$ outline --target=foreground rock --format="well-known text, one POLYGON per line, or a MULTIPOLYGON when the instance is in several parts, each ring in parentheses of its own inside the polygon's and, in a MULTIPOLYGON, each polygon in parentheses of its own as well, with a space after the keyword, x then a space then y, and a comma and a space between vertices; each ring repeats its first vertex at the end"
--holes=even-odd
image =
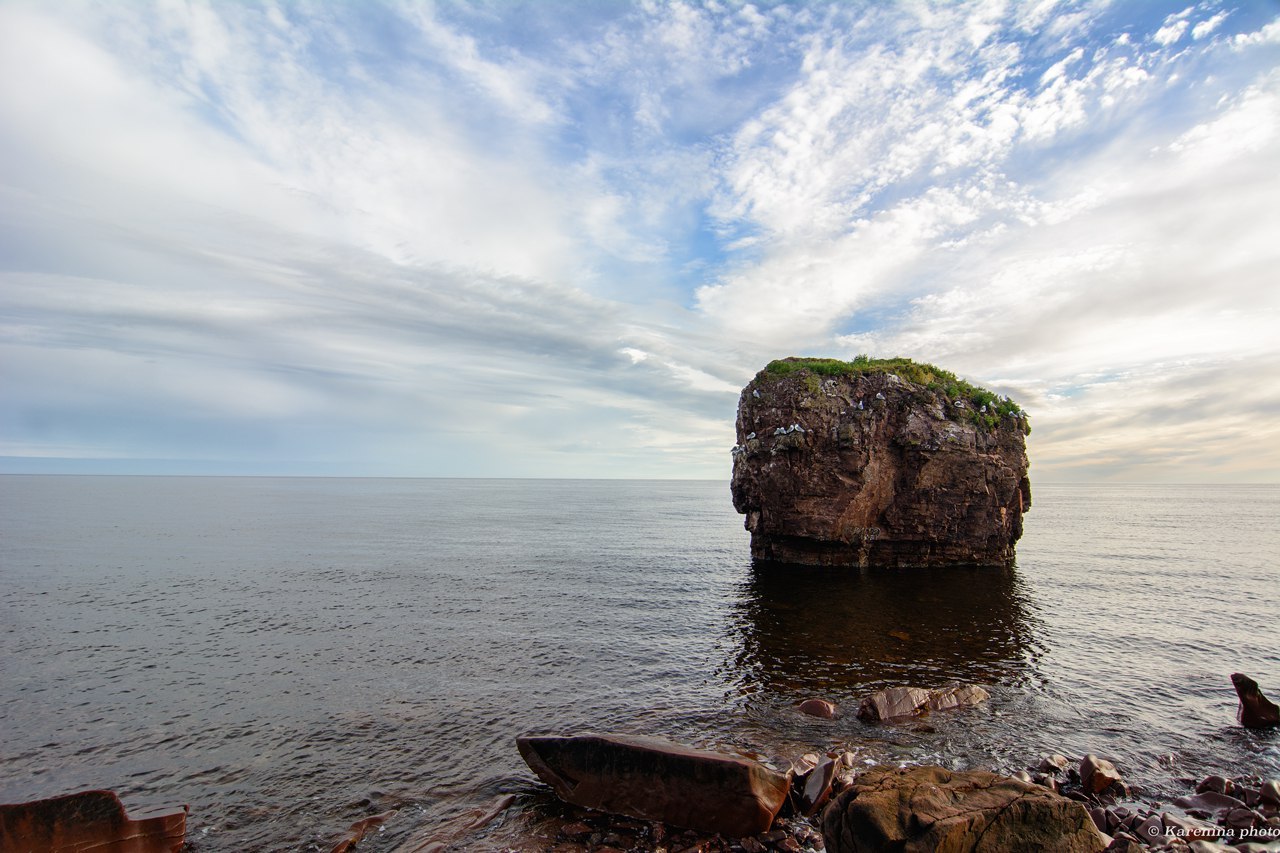
POLYGON ((1059 851, 1063 853, 1097 853, 1108 845, 1082 805, 1040 787, 982 771, 954 772, 938 767, 917 767, 904 769, 876 769, 862 775, 824 810, 822 830, 828 853, 860 853, 878 850, 1019 852, 1024 851, 1059 851))
POLYGON ((1250 728, 1268 728, 1280 725, 1280 709, 1262 694, 1256 681, 1240 673, 1233 673, 1231 678, 1239 699, 1238 718, 1241 725, 1250 728))
POLYGON ((1027 421, 1018 406, 939 369, 904 359, 876 360, 860 358, 851 363, 827 359, 786 359, 769 363, 743 390, 738 409, 731 489, 735 508, 745 516, 754 558, 799 564, 867 566, 1011 565, 1030 497, 1025 448, 1027 421))
POLYGON ((749 759, 692 749, 655 738, 614 735, 582 735, 571 737, 517 737, 519 752, 533 771, 566 803, 736 838, 766 832, 789 795, 790 778, 749 759))
POLYGON ((118 797, 112 791, 88 791, 22 804, 0 805, 0 851, 38 851, 44 853, 177 853, 184 845, 187 809, 137 813, 130 819, 118 797))
POLYGON ((934 690, 927 690, 911 687, 895 687, 879 691, 863 700, 859 706, 858 717, 867 722, 885 721, 913 716, 928 711, 939 711, 975 705, 987 700, 990 694, 984 689, 975 685, 964 685, 934 690))

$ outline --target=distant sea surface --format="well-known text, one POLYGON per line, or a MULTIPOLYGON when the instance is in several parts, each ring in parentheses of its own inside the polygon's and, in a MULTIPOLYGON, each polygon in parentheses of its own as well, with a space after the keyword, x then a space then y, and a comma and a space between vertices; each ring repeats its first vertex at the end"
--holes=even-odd
POLYGON ((352 821, 397 807, 400 813, 360 850, 384 850, 502 792, 518 794, 516 812, 548 807, 550 796, 523 765, 512 739, 526 732, 618 731, 656 735, 703 747, 746 752, 780 764, 806 750, 852 749, 866 762, 931 762, 1012 772, 1048 752, 1108 755, 1153 798, 1186 790, 1182 779, 1211 773, 1280 775, 1280 735, 1238 728, 1230 673, 1243 670, 1280 701, 1280 488, 1267 486, 1036 486, 1016 569, 884 572, 754 566, 725 482, 70 477, 0 476, 0 802, 17 802, 90 788, 114 789, 130 807, 190 803, 189 836, 199 851, 328 850, 352 821), (979 682, 993 693, 989 704, 897 725, 864 725, 852 714, 860 697, 889 684, 938 685, 979 682), (811 696, 831 699, 847 712, 835 722, 802 717, 793 705, 811 696))

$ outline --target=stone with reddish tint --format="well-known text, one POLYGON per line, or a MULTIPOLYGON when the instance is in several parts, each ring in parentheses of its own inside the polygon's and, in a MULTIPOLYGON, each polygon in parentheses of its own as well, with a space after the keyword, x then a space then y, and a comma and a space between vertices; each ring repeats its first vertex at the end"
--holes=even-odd
POLYGON ((1231 796, 1234 786, 1231 780, 1219 775, 1211 775, 1206 777, 1196 786, 1196 793, 1215 792, 1231 796))
POLYGON ((83 792, 19 804, 0 805, 0 851, 36 851, 46 853, 178 853, 184 845, 187 808, 142 812, 136 811, 132 819, 114 792, 101 790, 83 792))
POLYGON ((860 705, 857 714, 860 719, 870 722, 888 720, 916 715, 926 708, 929 700, 929 692, 920 688, 908 687, 894 687, 879 691, 863 700, 860 705))
POLYGON ((792 800, 797 813, 806 817, 814 815, 824 805, 830 797, 838 763, 827 757, 803 773, 792 777, 792 800))
POLYGON ((694 749, 655 738, 620 735, 581 735, 572 737, 530 736, 516 738, 519 751, 532 770, 564 801, 589 808, 737 838, 766 832, 789 794, 789 778, 750 759, 694 749))
POLYGON ((827 719, 834 719, 837 714, 837 709, 835 705, 828 701, 820 699, 810 699, 803 702, 798 706, 798 710, 807 715, 827 719))
POLYGON ((1089 754, 1082 759, 1078 770, 1083 788, 1090 793, 1100 793, 1122 779, 1121 775, 1112 763, 1093 754, 1089 754))
POLYGON ((876 768, 860 776, 849 790, 841 794, 823 812, 822 827, 827 853, 858 853, 883 850, 918 851, 982 851, 986 853, 1022 853, 1026 851, 1055 851, 1059 853, 1099 853, 1107 843, 1082 805, 1039 787, 981 771, 955 772, 939 767, 926 766, 902 769, 876 768))
POLYGON ((1280 806, 1280 780, 1269 780, 1261 786, 1259 793, 1261 801, 1276 806, 1280 806))
POLYGON ((962 685, 930 691, 927 704, 931 711, 940 711, 977 705, 989 699, 991 694, 983 688, 975 685, 962 685))
POLYGON ((743 390, 738 407, 731 487, 733 503, 751 534, 751 552, 756 559, 795 564, 898 568, 959 565, 1012 566, 1030 496, 1025 440, 1027 421, 1020 415, 983 415, 948 398, 944 390, 915 383, 883 367, 833 376, 816 373, 801 360, 787 358, 760 372, 743 390))
POLYGON ((1232 810, 1246 808, 1246 803, 1232 796, 1210 791, 1191 796, 1178 798, 1173 801, 1173 805, 1190 813, 1209 816, 1219 817, 1232 810))

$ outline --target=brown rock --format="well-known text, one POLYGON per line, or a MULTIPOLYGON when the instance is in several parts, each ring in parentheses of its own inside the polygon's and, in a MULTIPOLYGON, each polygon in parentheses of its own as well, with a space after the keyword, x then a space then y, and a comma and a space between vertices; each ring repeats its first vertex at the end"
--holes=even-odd
POLYGON ((1220 793, 1228 795, 1232 794, 1234 786, 1231 780, 1225 778, 1219 775, 1211 775, 1206 777, 1196 786, 1196 793, 1213 792, 1220 793))
POLYGON ((518 737, 516 745, 530 768, 566 802, 600 810, 732 837, 744 837, 766 831, 788 796, 789 778, 749 759, 693 749, 654 738, 617 735, 582 735, 573 737, 518 737))
POLYGON ((934 711, 945 710, 976 705, 989 699, 990 695, 984 688, 974 685, 963 685, 930 691, 928 702, 929 709, 934 711))
POLYGON ((792 779, 791 795, 796 813, 806 817, 812 816, 826 803, 830 796, 838 765, 836 761, 828 758, 792 779))
POLYGON ((768 848, 760 841, 753 837, 747 837, 742 840, 740 845, 745 853, 766 853, 768 848))
POLYGON ((1063 853, 1097 853, 1107 845, 1086 810, 1079 804, 1044 789, 982 771, 954 772, 938 767, 917 767, 905 769, 875 769, 858 778, 853 787, 834 800, 823 813, 823 833, 828 853, 886 850, 928 851, 937 850, 1000 853, 1016 851, 1059 851, 1063 853))
POLYGON ((922 711, 927 705, 930 697, 928 691, 919 688, 907 687, 895 687, 879 691, 861 702, 857 714, 859 718, 865 721, 880 721, 912 716, 922 711))
POLYGON ((1234 809, 1242 809, 1247 806, 1244 802, 1233 797, 1215 792, 1209 791, 1186 797, 1178 798, 1173 801, 1173 805, 1190 813, 1213 816, 1220 816, 1234 809))
POLYGON ((1089 754, 1082 759, 1078 770, 1083 788, 1090 793, 1100 793, 1115 783, 1121 781, 1121 776, 1112 763, 1093 754, 1089 754))
POLYGON ((1269 780, 1262 785, 1259 792, 1261 801, 1272 805, 1280 806, 1280 780, 1269 780))
POLYGON ((754 558, 785 563, 863 566, 1011 565, 1030 497, 1025 448, 1025 415, 984 413, 976 406, 957 406, 946 390, 960 387, 925 365, 827 364, 845 375, 827 376, 815 372, 812 361, 789 359, 771 363, 746 386, 739 401, 731 489, 735 508, 744 515, 754 558), (933 388, 902 378, 914 374, 933 373, 933 388))
POLYGON ((1037 768, 1042 772, 1054 774, 1058 774, 1067 770, 1070 765, 1070 761, 1066 757, 1059 754, 1055 754, 1043 757, 1037 768))
POLYGON ((113 791, 89 791, 19 804, 0 805, 0 851, 37 851, 49 853, 177 853, 184 845, 187 807, 169 811, 136 812, 133 818, 128 817, 122 803, 113 791))
POLYGON ((1161 815, 1167 834, 1173 837, 1188 841, 1200 839, 1212 841, 1218 839, 1222 833, 1220 828, 1215 825, 1202 821, 1165 813, 1161 815))
POLYGON ((1240 673, 1233 673, 1231 678, 1239 699, 1238 720, 1243 726, 1250 728, 1268 728, 1280 725, 1280 709, 1262 694, 1256 681, 1240 673))
POLYGON ((828 701, 820 699, 810 699, 803 702, 798 706, 798 710, 802 713, 812 716, 827 719, 834 719, 837 714, 837 709, 835 705, 828 701))
POLYGON ((351 824, 345 836, 331 849, 330 853, 348 853, 356 848, 359 843, 370 830, 378 827, 396 814, 397 810, 390 810, 384 813, 364 818, 351 824))

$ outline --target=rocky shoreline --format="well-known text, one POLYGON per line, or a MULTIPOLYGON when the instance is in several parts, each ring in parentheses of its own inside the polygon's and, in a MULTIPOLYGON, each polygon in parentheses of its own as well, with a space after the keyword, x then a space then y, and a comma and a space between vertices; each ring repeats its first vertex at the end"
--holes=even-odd
MULTIPOLYGON (((1011 776, 987 775, 1030 786, 1082 805, 1096 830, 1099 843, 1087 849, 1128 853, 1257 853, 1280 850, 1280 780, 1266 780, 1254 775, 1186 780, 1186 795, 1169 801, 1146 798, 1141 788, 1127 781, 1114 762, 1090 754, 1074 759, 1056 754, 1042 756, 1011 776)), ((809 817, 793 814, 777 819, 767 832, 736 838, 685 830, 654 821, 637 820, 565 804, 531 820, 521 829, 489 838, 498 844, 485 849, 524 853, 816 853, 823 850, 839 853, 856 848, 830 844, 824 833, 824 818, 841 809, 841 799, 869 779, 896 772, 928 771, 966 780, 983 771, 955 772, 925 765, 892 768, 868 763, 855 752, 833 750, 825 754, 807 754, 792 761, 792 769, 801 771, 827 759, 836 765, 828 811, 809 817)))

